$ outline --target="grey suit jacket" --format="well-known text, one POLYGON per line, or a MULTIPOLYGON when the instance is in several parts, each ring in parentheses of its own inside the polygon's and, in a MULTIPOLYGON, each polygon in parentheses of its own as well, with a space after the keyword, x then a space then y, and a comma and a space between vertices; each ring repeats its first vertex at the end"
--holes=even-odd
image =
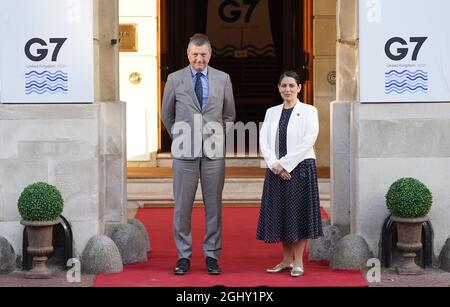
POLYGON ((209 92, 208 103, 202 112, 193 88, 191 70, 188 66, 169 75, 165 86, 162 107, 162 120, 164 125, 172 138, 172 148, 171 150, 173 158, 193 160, 198 157, 205 156, 212 159, 219 159, 224 158, 225 152, 225 128, 227 122, 234 122, 235 116, 235 105, 231 81, 229 75, 223 72, 208 66, 208 72, 209 92))

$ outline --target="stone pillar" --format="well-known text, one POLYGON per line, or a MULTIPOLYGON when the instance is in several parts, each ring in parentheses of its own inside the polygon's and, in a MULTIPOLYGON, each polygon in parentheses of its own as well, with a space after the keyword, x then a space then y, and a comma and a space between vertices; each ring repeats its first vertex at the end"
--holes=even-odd
POLYGON ((110 234, 111 226, 127 222, 128 215, 127 208, 127 190, 126 186, 127 178, 126 151, 126 104, 123 102, 108 102, 104 103, 100 103, 101 130, 99 136, 101 141, 99 150, 102 164, 104 168, 104 181, 103 179, 105 197, 104 198, 104 213, 101 217, 106 229, 100 234, 110 234))
POLYGON ((330 216, 332 224, 339 227, 342 233, 347 234, 350 232, 350 188, 351 186, 350 177, 350 117, 351 103, 334 101, 331 105, 331 156, 330 181, 331 203, 331 209, 330 216))
POLYGON ((118 0, 94 0, 94 52, 95 74, 95 101, 119 101, 119 40, 118 0))
POLYGON ((350 102, 358 100, 358 77, 359 73, 358 52, 359 35, 358 20, 359 11, 358 0, 337 0, 337 86, 336 101, 346 101, 350 102))
POLYGON ((337 78, 336 101, 331 104, 331 172, 330 176, 331 194, 331 220, 332 224, 338 226, 344 234, 350 232, 351 216, 351 183, 350 172, 351 168, 350 161, 350 135, 351 107, 352 103, 358 99, 358 0, 337 0, 337 29, 336 58, 337 78))

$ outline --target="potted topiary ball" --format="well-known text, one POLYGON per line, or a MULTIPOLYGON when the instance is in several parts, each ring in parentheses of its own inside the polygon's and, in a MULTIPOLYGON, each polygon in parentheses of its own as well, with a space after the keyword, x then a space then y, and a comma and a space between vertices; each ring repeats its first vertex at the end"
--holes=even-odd
POLYGON ((392 215, 392 219, 396 222, 398 238, 397 247, 403 252, 404 262, 397 270, 398 274, 405 275, 411 275, 422 274, 423 270, 415 263, 416 252, 420 250, 422 246, 421 240, 422 236, 422 224, 429 220, 427 215, 431 208, 432 202, 432 194, 425 184, 414 178, 401 178, 394 182, 390 187, 386 195, 386 204, 388 209, 392 215))
POLYGON ((18 209, 22 218, 21 222, 26 228, 28 239, 28 244, 27 251, 33 258, 34 265, 32 270, 24 275, 29 278, 50 278, 52 274, 47 266, 47 256, 53 252, 52 240, 53 230, 53 226, 59 223, 58 216, 62 213, 64 202, 60 192, 55 186, 42 182, 36 182, 26 187, 22 192, 18 200, 18 209))

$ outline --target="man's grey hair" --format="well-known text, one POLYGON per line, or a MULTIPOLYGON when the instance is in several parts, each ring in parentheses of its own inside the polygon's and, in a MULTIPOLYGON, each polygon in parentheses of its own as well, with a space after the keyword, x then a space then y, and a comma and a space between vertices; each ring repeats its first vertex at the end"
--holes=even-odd
POLYGON ((211 50, 211 44, 207 36, 203 34, 197 33, 190 38, 188 46, 188 50, 190 45, 201 46, 207 45, 210 50, 211 50))

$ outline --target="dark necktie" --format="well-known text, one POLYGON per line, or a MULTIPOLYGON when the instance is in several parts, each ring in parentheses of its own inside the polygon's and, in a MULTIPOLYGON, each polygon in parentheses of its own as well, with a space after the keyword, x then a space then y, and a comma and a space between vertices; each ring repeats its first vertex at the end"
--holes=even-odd
POLYGON ((203 104, 203 88, 201 80, 201 74, 199 71, 196 75, 195 90, 196 95, 200 105, 200 109, 202 110, 203 104))

